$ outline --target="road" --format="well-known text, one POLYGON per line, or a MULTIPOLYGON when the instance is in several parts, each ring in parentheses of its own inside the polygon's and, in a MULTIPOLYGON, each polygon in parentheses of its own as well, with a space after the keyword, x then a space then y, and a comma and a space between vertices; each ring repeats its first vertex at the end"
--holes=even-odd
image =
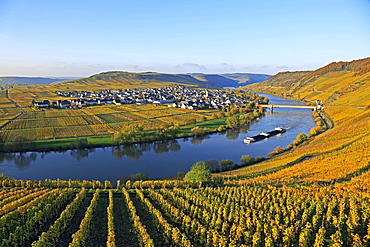
POLYGON ((17 116, 8 122, 4 125, 0 127, 0 131, 1 130, 8 125, 19 118, 26 113, 16 102, 9 98, 9 94, 8 89, 6 89, 6 93, 5 96, 10 102, 16 106, 16 108, 20 109, 21 110, 21 114, 17 116))

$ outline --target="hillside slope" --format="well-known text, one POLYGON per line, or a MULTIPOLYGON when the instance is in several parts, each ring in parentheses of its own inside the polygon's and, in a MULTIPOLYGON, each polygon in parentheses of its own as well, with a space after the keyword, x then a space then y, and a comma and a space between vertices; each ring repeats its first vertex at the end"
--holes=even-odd
POLYGON ((248 83, 253 83, 262 81, 271 76, 268 75, 263 75, 246 73, 230 74, 221 75, 213 74, 168 74, 152 72, 136 73, 115 71, 113 72, 105 72, 70 82, 70 84, 77 84, 93 86, 101 86, 105 84, 112 86, 123 87, 121 86, 130 87, 157 87, 169 85, 180 84, 186 85, 188 86, 216 88, 229 87, 236 87, 244 85, 248 83))
POLYGON ((370 105, 370 72, 369 68, 370 58, 349 62, 334 63, 312 72, 281 73, 260 84, 244 87, 250 90, 279 95, 284 95, 295 98, 303 98, 308 101, 323 100, 325 107, 324 111, 334 120, 335 127, 313 138, 307 143, 298 147, 287 153, 258 164, 235 171, 226 173, 223 175, 247 175, 256 178, 246 179, 242 183, 256 182, 273 183, 335 184, 340 187, 346 187, 369 190, 370 186, 370 111, 368 105, 370 105), (268 173, 267 175, 257 176, 262 173, 268 173))
POLYGON ((243 86, 249 84, 265 81, 267 79, 271 77, 271 75, 261 74, 242 73, 230 73, 228 74, 221 74, 226 78, 227 78, 238 81, 238 85, 241 86, 243 86))
POLYGON ((305 99, 310 101, 321 100, 324 104, 329 105, 368 106, 370 102, 368 91, 370 80, 369 74, 370 70, 370 58, 366 58, 349 62, 335 62, 314 71, 296 72, 286 72, 280 73, 258 84, 252 84, 243 88, 249 90, 262 91, 281 96, 286 96, 302 100, 305 99))

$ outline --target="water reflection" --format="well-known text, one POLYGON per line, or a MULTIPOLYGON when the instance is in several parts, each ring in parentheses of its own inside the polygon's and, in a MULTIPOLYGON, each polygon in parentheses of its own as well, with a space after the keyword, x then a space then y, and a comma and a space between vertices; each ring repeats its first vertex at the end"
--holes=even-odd
POLYGON ((181 147, 181 146, 177 140, 168 140, 166 141, 156 142, 153 144, 153 148, 154 152, 158 154, 161 153, 166 153, 170 151, 175 152, 176 152, 180 151, 181 147))
POLYGON ((200 144, 206 139, 210 139, 210 136, 208 135, 204 135, 206 136, 196 136, 191 138, 190 142, 195 145, 199 145, 200 144))
POLYGON ((176 152, 180 151, 181 147, 181 144, 176 140, 172 140, 170 141, 169 142, 169 150, 173 152, 176 152))
POLYGON ((169 150, 168 146, 166 142, 157 142, 153 144, 153 148, 154 152, 158 154, 162 153, 166 153, 170 151, 169 150))
POLYGON ((133 160, 137 160, 138 159, 143 155, 143 151, 141 147, 137 144, 133 144, 135 145, 130 145, 124 146, 126 145, 117 146, 112 148, 112 153, 114 157, 118 159, 122 159, 122 157, 126 156, 131 159, 133 160))
POLYGON ((180 151, 181 147, 180 143, 176 140, 169 140, 167 141, 163 141, 151 143, 147 143, 130 145, 124 145, 112 147, 112 153, 115 158, 120 159, 125 156, 133 160, 136 160, 140 158, 143 154, 143 152, 148 152, 152 150, 157 154, 172 152, 176 152, 180 151))
POLYGON ((86 158, 90 155, 88 154, 95 152, 95 149, 93 148, 91 149, 75 149, 70 151, 70 155, 78 161, 79 161, 84 158, 86 158))
POLYGON ((226 134, 226 138, 230 140, 233 140, 238 139, 239 135, 239 133, 240 133, 238 129, 231 129, 227 131, 226 134))
POLYGON ((5 161, 11 161, 13 158, 12 153, 0 153, 0 163, 4 162, 5 161))
POLYGON ((178 140, 169 140, 165 141, 160 141, 152 143, 137 144, 129 145, 124 145, 112 147, 112 153, 115 158, 120 159, 125 156, 133 160, 137 160, 138 159, 142 156, 144 152, 149 152, 152 150, 157 154, 172 152, 177 152, 181 150, 181 146, 178 140))
POLYGON ((0 153, 0 163, 2 163, 5 161, 13 162, 16 167, 21 170, 22 170, 28 167, 31 163, 37 159, 37 153, 0 153))

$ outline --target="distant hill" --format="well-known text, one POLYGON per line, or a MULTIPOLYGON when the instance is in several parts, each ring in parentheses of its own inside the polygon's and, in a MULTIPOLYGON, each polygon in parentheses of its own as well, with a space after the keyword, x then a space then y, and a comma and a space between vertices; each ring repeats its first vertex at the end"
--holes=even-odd
POLYGON ((0 84, 25 84, 51 84, 57 82, 67 81, 77 79, 75 78, 54 78, 34 77, 0 77, 0 84))
POLYGON ((282 72, 275 75, 262 82, 245 86, 244 89, 261 92, 265 92, 277 95, 289 96, 300 99, 315 100, 320 100, 326 104, 341 104, 361 106, 366 106, 369 104, 370 76, 370 57, 364 59, 356 60, 349 62, 334 62, 327 65, 314 71, 282 72))
POLYGON ((112 71, 110 72, 105 72, 94 75, 87 78, 83 78, 67 77, 63 78, 53 77, 48 78, 40 77, 0 77, 0 84, 48 84, 53 85, 68 82, 87 84, 92 84, 113 83, 127 85, 145 85, 150 86, 150 84, 154 84, 158 86, 162 83, 163 85, 178 83, 195 86, 215 88, 230 87, 236 87, 263 81, 270 77, 270 75, 245 73, 225 74, 203 74, 199 73, 189 74, 170 74, 151 72, 136 73, 116 71, 112 71))
POLYGON ((237 81, 238 81, 238 86, 242 86, 254 83, 262 82, 271 77, 271 75, 263 74, 242 73, 230 73, 228 74, 222 74, 223 77, 237 81))
POLYGON ((271 76, 268 75, 244 73, 226 74, 202 74, 198 73, 190 74, 169 74, 152 72, 136 73, 128 72, 112 71, 110 72, 105 72, 85 78, 74 80, 72 83, 95 85, 101 85, 105 83, 111 84, 131 86, 158 86, 162 85, 164 86, 174 84, 182 84, 191 86, 215 88, 232 87, 236 87, 262 81, 271 76))

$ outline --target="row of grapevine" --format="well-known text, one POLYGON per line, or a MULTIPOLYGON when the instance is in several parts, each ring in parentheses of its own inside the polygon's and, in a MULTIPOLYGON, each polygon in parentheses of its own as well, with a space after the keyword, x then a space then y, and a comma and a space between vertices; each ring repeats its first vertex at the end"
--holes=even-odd
POLYGON ((115 242, 115 238, 114 221, 113 207, 114 203, 113 198, 113 194, 112 190, 109 190, 109 207, 108 205, 107 210, 108 226, 107 224, 108 232, 107 243, 107 247, 114 247, 116 246, 115 242))
POLYGON ((98 201, 100 194, 100 189, 97 189, 94 194, 89 206, 87 209, 84 217, 80 224, 79 230, 72 235, 72 241, 69 245, 70 247, 74 247, 85 246, 86 241, 89 235, 90 223, 92 219, 93 213, 98 202, 98 201))
POLYGON ((287 190, 234 187, 236 188, 213 189, 208 188, 201 190, 186 189, 160 190, 167 200, 176 206, 183 209, 186 215, 197 218, 200 222, 207 222, 208 227, 233 240, 238 244, 264 244, 268 246, 272 243, 283 243, 289 245, 300 242, 307 242, 309 246, 313 245, 320 235, 324 233, 325 244, 341 241, 347 245, 355 241, 358 243, 369 244, 368 236, 366 232, 370 230, 368 223, 370 222, 370 203, 368 199, 358 195, 353 195, 331 191, 287 190))
POLYGON ((186 205, 182 205, 177 207, 173 205, 168 201, 162 195, 157 192, 153 190, 149 190, 149 197, 160 205, 162 211, 166 213, 170 217, 173 222, 181 226, 183 231, 196 237, 196 244, 202 246, 228 246, 228 241, 227 237, 222 236, 219 232, 212 230, 207 230, 204 224, 200 223, 197 218, 189 216, 184 210, 187 210, 186 205))
POLYGON ((4 215, 0 218, 0 239, 7 238, 11 232, 15 230, 16 228, 25 224, 27 219, 25 216, 30 217, 35 213, 41 210, 44 206, 50 202, 55 200, 59 196, 60 192, 59 190, 51 190, 29 202, 8 213, 4 215))
POLYGON ((68 205, 60 215, 58 219, 55 221, 53 225, 51 225, 47 232, 43 232, 39 238, 38 241, 33 243, 32 246, 44 247, 45 246, 56 246, 60 239, 60 237, 63 232, 70 223, 75 213, 80 206, 82 201, 86 196, 86 190, 82 189, 76 196, 72 203, 68 205))
POLYGON ((56 118, 47 118, 49 119, 43 118, 45 119, 20 119, 5 127, 4 129, 7 130, 23 129, 38 128, 54 127, 59 126, 65 126, 60 124, 60 119, 65 119, 63 118, 58 119, 56 118))
POLYGON ((11 197, 2 201, 0 211, 0 216, 1 216, 9 212, 26 203, 43 194, 47 190, 41 190, 37 189, 33 191, 31 190, 26 191, 29 193, 21 193, 11 197))
POLYGON ((2 239, 1 246, 8 247, 19 247, 30 246, 33 241, 36 240, 39 235, 48 228, 53 221, 59 216, 61 212, 65 207, 72 199, 74 195, 73 191, 69 190, 62 190, 58 195, 53 201, 49 201, 43 205, 42 210, 38 210, 36 211, 32 210, 32 214, 27 214, 26 220, 23 225, 19 225, 16 229, 9 234, 6 238, 2 239))
MULTIPOLYGON (((59 246, 62 240, 67 241, 72 234, 69 246, 82 246, 96 244, 117 247, 117 243, 146 246, 209 246, 370 246, 370 199, 366 193, 329 188, 299 188, 264 186, 248 186, 230 187, 226 186, 217 188, 188 188, 132 190, 104 190, 96 189, 90 202, 86 200, 87 190, 81 189, 77 195, 73 189, 40 189, 32 193, 44 192, 0 217, 0 246, 59 246), (125 240, 133 229, 135 233, 134 240, 125 240), (78 229, 65 233, 71 225, 80 226, 78 229), (120 233, 123 223, 126 224, 125 234, 120 233), (105 238, 94 238, 95 234, 107 236, 105 238), (78 210, 78 221, 72 222, 78 210), (124 212, 125 221, 120 215, 124 212), (81 207, 82 200, 85 206, 81 207), (97 220, 100 216, 103 220, 97 220)), ((1 189, 0 195, 17 192, 21 194, 22 189, 1 189)))
POLYGON ((186 247, 193 246, 191 242, 185 234, 183 233, 176 227, 167 222, 167 221, 163 216, 161 212, 155 208, 147 198, 145 198, 143 193, 141 190, 135 189, 136 193, 141 201, 146 207, 148 211, 148 213, 152 214, 155 218, 157 222, 156 222, 158 226, 158 230, 162 231, 166 234, 167 240, 166 238, 167 245, 174 246, 182 246, 186 247))
MULTIPOLYGON (((29 190, 26 188, 31 188, 36 189, 41 187, 48 188, 85 188, 96 189, 98 188, 103 189, 112 188, 112 184, 108 180, 109 184, 103 184, 102 182, 95 180, 63 180, 59 179, 53 180, 47 179, 43 181, 38 181, 10 179, 4 179, 0 181, 1 191, 8 188, 13 188, 11 191, 13 191, 14 187, 18 187, 17 189, 22 189, 23 192, 29 190)), ((194 181, 172 180, 151 180, 141 181, 141 180, 132 182, 130 180, 125 183, 122 187, 119 179, 116 184, 118 184, 117 189, 124 187, 127 189, 135 189, 133 188, 145 189, 152 188, 150 189, 171 188, 198 188, 202 187, 202 183, 194 181)), ((15 194, 19 194, 19 192, 11 192, 15 194)), ((3 196, 7 198, 9 196, 3 196)))
POLYGON ((8 190, 2 190, 0 193, 0 207, 1 207, 6 204, 7 201, 11 201, 13 197, 14 198, 17 198, 22 197, 18 194, 30 192, 32 191, 26 188, 12 188, 8 190), (7 200, 4 200, 5 199, 7 200))
POLYGON ((0 109, 0 120, 8 120, 13 119, 18 116, 22 114, 21 110, 18 108, 2 108, 4 109, 0 109))
POLYGON ((125 189, 123 187, 122 191, 123 195, 124 198, 129 211, 131 220, 133 223, 136 233, 138 236, 142 246, 151 247, 155 246, 153 240, 148 233, 146 228, 143 225, 140 220, 140 218, 137 214, 137 213, 136 209, 131 199, 130 198, 129 192, 125 189))
POLYGON ((90 115, 85 115, 87 116, 82 116, 85 121, 90 125, 103 124, 105 123, 103 119, 99 118, 98 116, 90 115))

